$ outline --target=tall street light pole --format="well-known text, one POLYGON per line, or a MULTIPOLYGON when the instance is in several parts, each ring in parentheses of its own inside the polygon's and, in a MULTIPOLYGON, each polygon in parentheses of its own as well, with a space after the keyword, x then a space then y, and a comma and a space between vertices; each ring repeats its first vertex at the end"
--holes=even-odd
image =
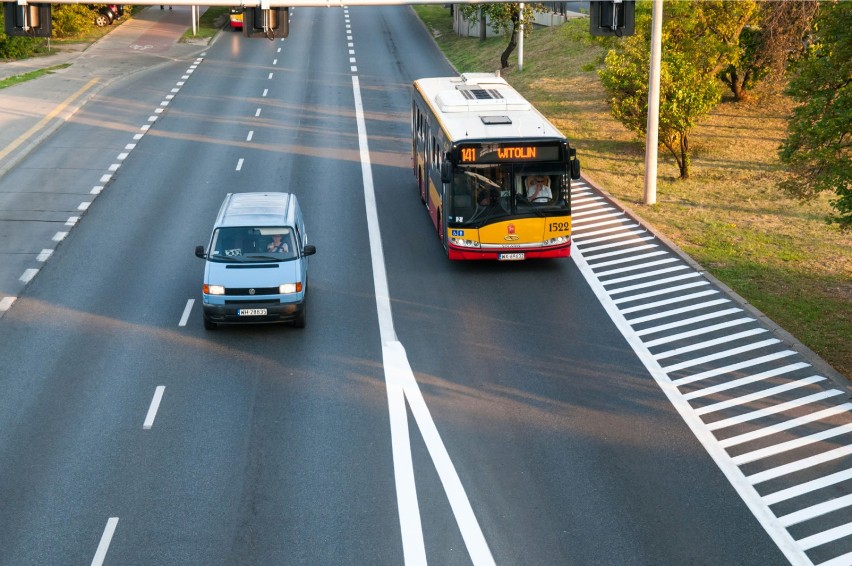
POLYGON ((647 120, 644 192, 644 201, 647 206, 656 203, 657 160, 658 154, 658 134, 660 91, 661 42, 663 13, 663 0, 653 0, 652 9, 651 54, 649 78, 648 113, 647 120))

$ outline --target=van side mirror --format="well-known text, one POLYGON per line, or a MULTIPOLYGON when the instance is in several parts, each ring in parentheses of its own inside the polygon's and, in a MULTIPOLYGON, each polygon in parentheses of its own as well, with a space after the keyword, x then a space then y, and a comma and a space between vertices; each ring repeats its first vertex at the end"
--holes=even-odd
POLYGON ((304 246, 302 254, 304 256, 314 255, 317 251, 315 246, 310 244, 308 244, 304 246))
POLYGON ((196 257, 198 257, 204 259, 206 258, 206 255, 204 251, 204 247, 200 245, 197 245, 195 249, 195 253, 196 257))
POLYGON ((442 183, 451 183, 452 181, 453 170, 452 163, 448 160, 444 160, 441 165, 441 179, 442 183))

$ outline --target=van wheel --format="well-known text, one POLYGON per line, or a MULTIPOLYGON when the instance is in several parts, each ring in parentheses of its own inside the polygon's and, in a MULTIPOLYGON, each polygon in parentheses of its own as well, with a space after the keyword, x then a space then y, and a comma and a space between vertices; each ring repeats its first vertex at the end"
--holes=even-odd
POLYGON ((305 328, 306 324, 307 299, 307 293, 305 299, 302 306, 302 309, 298 315, 293 322, 293 326, 296 328, 305 328))
POLYGON ((209 330, 214 330, 217 328, 217 324, 211 321, 207 316, 203 316, 204 329, 209 330))

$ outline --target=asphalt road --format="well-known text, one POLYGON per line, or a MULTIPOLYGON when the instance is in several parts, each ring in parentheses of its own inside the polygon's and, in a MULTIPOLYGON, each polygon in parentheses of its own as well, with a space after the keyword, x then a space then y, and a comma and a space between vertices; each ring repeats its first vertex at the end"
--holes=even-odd
POLYGON ((177 63, 116 83, 88 105, 1 182, 39 185, 51 199, 74 199, 94 189, 100 194, 0 323, 3 358, 0 411, 0 564, 11 564, 248 564, 415 564, 421 557, 434 564, 785 564, 787 560, 648 373, 573 261, 461 264, 446 261, 417 193, 410 167, 409 89, 412 79, 453 73, 409 8, 294 9, 289 39, 271 42, 226 33, 191 65, 177 63), (298 194, 317 255, 311 258, 309 319, 306 330, 269 326, 203 330, 199 305, 202 262, 193 256, 194 245, 206 242, 217 209, 227 191, 288 190, 298 194), (406 361, 417 384, 397 384, 387 362, 406 361), (369 144, 371 183, 364 181, 361 152, 369 144), (366 137, 358 133, 357 96, 362 100, 366 137), (386 273, 389 309, 376 295, 386 273), (104 184, 101 176, 118 159, 120 166, 104 184))

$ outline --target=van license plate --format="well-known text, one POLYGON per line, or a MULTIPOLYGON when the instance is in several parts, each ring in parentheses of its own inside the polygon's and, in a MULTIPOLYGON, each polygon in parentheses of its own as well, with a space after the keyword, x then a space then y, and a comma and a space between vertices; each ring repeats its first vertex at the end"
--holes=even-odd
POLYGON ((267 315, 267 309, 238 309, 238 316, 263 316, 267 315))
POLYGON ((498 259, 502 261, 507 260, 525 260, 525 253, 502 253, 498 255, 498 259))

